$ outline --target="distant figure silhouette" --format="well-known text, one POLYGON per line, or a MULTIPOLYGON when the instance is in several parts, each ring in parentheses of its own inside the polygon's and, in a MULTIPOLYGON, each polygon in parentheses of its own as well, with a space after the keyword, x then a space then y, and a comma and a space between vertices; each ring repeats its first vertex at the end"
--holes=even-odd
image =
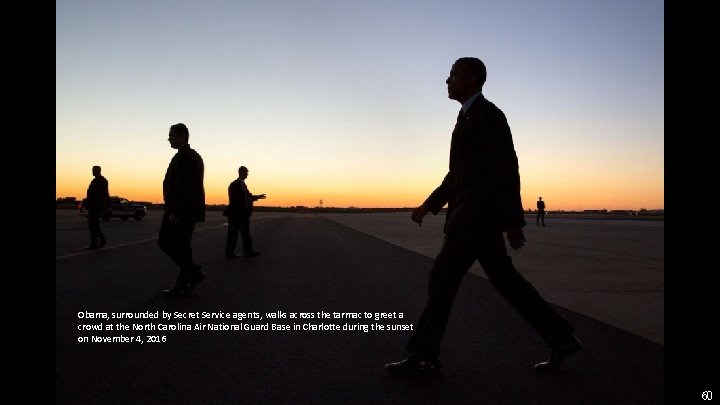
POLYGON ((191 242, 194 227, 196 222, 205 222, 205 197, 203 181, 204 175, 204 164, 200 155, 188 145, 189 131, 183 123, 171 125, 168 139, 171 147, 178 150, 170 162, 163 182, 164 212, 158 239, 158 245, 180 268, 176 282, 173 288, 163 291, 164 296, 190 296, 193 288, 206 277, 200 266, 193 262, 191 242))
POLYGON ((100 219, 102 215, 109 207, 109 187, 107 179, 101 175, 101 166, 92 166, 92 173, 94 177, 87 190, 87 195, 84 207, 88 213, 88 220, 90 236, 90 245, 84 249, 89 250, 95 250, 105 246, 107 242, 105 235, 101 230, 100 225, 100 219))
POLYGON ((429 276, 429 295, 426 306, 405 349, 411 354, 404 360, 386 365, 385 369, 392 373, 410 377, 434 375, 440 372, 441 364, 439 359, 440 347, 454 299, 464 276, 475 260, 479 261, 492 284, 500 293, 539 333, 551 349, 549 360, 536 364, 535 368, 540 371, 554 370, 564 359, 582 346, 574 335, 574 328, 556 312, 521 275, 514 267, 505 247, 503 232, 507 232, 507 239, 513 249, 521 248, 526 240, 522 228, 525 224, 523 208, 521 202, 518 163, 509 126, 503 112, 483 96, 482 87, 486 78, 486 67, 478 58, 461 58, 454 63, 447 80, 448 97, 462 103, 451 139, 449 170, 440 186, 411 214, 411 219, 421 224, 424 217, 429 211, 436 215, 447 202, 448 207, 444 230, 445 238, 442 248, 435 260, 429 276))
POLYGON ((257 257, 260 253, 253 250, 252 241, 249 230, 249 219, 252 214, 253 202, 257 200, 266 198, 266 194, 254 195, 248 190, 245 180, 248 176, 249 172, 245 166, 241 166, 238 171, 239 177, 228 186, 229 203, 223 213, 223 215, 228 217, 228 230, 226 242, 225 253, 226 257, 233 258, 242 256, 235 252, 239 231, 242 237, 243 253, 245 258, 257 257))
POLYGON ((537 202, 537 212, 536 225, 539 226, 541 219, 542 221, 542 226, 545 227, 544 216, 545 218, 545 203, 542 199, 543 198, 541 196, 537 202))

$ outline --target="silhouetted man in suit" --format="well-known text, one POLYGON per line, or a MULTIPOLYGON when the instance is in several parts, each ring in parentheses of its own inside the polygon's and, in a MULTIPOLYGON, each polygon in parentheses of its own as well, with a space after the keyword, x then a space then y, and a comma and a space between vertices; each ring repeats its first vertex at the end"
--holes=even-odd
POLYGON ((107 179, 101 175, 101 166, 92 166, 92 173, 94 177, 87 190, 86 200, 84 206, 88 213, 88 219, 90 235, 90 244, 85 250, 96 250, 106 245, 106 241, 105 234, 101 231, 100 224, 100 219, 102 215, 109 207, 109 187, 107 179))
POLYGON ((176 283, 172 289, 164 290, 163 294, 167 296, 190 296, 192 289, 207 276, 199 266, 193 262, 191 240, 195 223, 205 221, 205 197, 203 181, 204 173, 204 164, 200 155, 188 145, 189 131, 183 123, 171 125, 168 139, 171 147, 178 150, 170 162, 163 182, 164 212, 158 239, 158 245, 180 268, 176 283))
POLYGON ((516 250, 524 245, 525 239, 522 228, 525 224, 520 194, 520 182, 517 159, 510 130, 503 112, 483 96, 482 87, 486 78, 486 67, 478 58, 461 58, 454 63, 447 81, 448 97, 458 101, 462 105, 451 140, 449 170, 440 186, 431 193, 424 203, 412 212, 411 219, 419 224, 429 211, 436 215, 447 202, 448 207, 444 230, 445 238, 442 248, 435 260, 429 276, 429 297, 425 308, 406 347, 411 356, 404 360, 386 365, 386 371, 404 376, 436 375, 442 366, 439 360, 440 347, 453 301, 464 276, 475 260, 479 261, 492 284, 509 303, 535 328, 550 347, 550 359, 535 366, 540 372, 557 368, 564 359, 582 346, 575 337, 573 327, 556 313, 528 281, 517 272, 508 256, 503 237, 504 232, 511 247, 516 250))
POLYGON ((537 211, 536 226, 539 226, 541 219, 543 227, 545 226, 544 218, 545 214, 545 203, 542 199, 543 198, 541 196, 537 202, 537 211))
POLYGON ((242 237, 243 251, 245 258, 257 257, 260 253, 253 250, 252 241, 249 230, 249 219, 252 214, 253 202, 257 200, 266 198, 265 194, 257 195, 253 195, 248 189, 245 182, 248 176, 249 172, 245 166, 241 166, 238 171, 239 177, 228 186, 229 203, 223 213, 228 219, 228 231, 225 250, 226 257, 233 258, 242 256, 235 251, 239 231, 242 237))

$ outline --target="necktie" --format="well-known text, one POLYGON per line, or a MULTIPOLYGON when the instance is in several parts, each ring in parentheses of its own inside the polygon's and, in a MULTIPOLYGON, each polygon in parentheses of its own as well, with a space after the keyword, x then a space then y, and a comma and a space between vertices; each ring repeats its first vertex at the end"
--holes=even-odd
POLYGON ((459 134, 458 132, 464 121, 465 115, 461 107, 458 115, 456 125, 453 131, 451 140, 450 157, 450 166, 452 170, 453 164, 455 161, 455 155, 457 152, 457 145, 459 134))
POLYGON ((457 119, 455 129, 458 129, 464 121, 465 117, 465 115, 462 109, 460 109, 457 119))

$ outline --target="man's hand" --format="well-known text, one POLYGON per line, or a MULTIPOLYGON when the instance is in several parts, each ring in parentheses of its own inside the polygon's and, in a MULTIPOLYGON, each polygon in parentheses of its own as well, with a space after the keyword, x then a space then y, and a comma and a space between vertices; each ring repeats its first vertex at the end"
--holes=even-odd
POLYGON ((420 224, 420 226, 422 225, 422 221, 424 217, 431 210, 424 204, 414 209, 411 215, 411 220, 420 224))
POLYGON ((266 198, 266 194, 259 194, 261 195, 257 195, 256 198, 259 199, 264 199, 266 198))
POLYGON ((512 227, 507 230, 507 238, 509 242, 511 247, 516 250, 522 247, 526 241, 524 234, 521 227, 512 227))
POLYGON ((179 222, 179 220, 175 215, 171 214, 168 216, 168 220, 169 222, 174 224, 179 222))

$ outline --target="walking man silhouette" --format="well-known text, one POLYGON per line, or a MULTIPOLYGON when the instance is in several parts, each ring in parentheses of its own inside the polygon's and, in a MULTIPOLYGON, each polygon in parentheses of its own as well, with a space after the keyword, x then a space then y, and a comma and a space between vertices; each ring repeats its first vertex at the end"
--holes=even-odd
POLYGON ((191 242, 195 224, 205 220, 205 198, 203 181, 204 173, 204 164, 200 155, 188 144, 189 132, 185 124, 179 123, 171 126, 168 139, 171 147, 178 150, 169 164, 163 183, 164 209, 158 240, 158 245, 180 268, 174 287, 163 291, 164 296, 190 296, 194 287, 207 276, 193 260, 191 242))
POLYGON ((242 256, 235 252, 239 231, 242 237, 243 253, 245 258, 250 258, 259 256, 259 252, 254 251, 249 229, 249 222, 252 211, 254 201, 266 198, 266 194, 254 195, 249 191, 245 182, 248 176, 249 171, 245 166, 241 166, 238 171, 239 177, 228 186, 229 203, 223 213, 224 216, 228 217, 228 231, 226 241, 225 253, 227 258, 234 258, 242 256))
POLYGON ((522 229, 525 223, 520 194, 520 181, 517 158, 510 130, 504 113, 482 95, 482 87, 486 79, 486 67, 478 58, 461 58, 454 63, 446 81, 449 98, 457 101, 462 105, 451 140, 449 169, 443 181, 411 215, 413 221, 421 223, 427 213, 437 214, 444 205, 448 205, 444 230, 445 236, 444 243, 430 271, 427 304, 406 346, 409 356, 404 360, 388 364, 384 367, 390 373, 410 377, 439 374, 441 366, 439 358, 441 342, 445 332, 454 298, 465 275, 475 260, 479 261, 492 284, 500 293, 539 333, 550 348, 550 358, 534 366, 539 371, 555 370, 566 357, 580 349, 581 345, 575 336, 573 327, 552 308, 514 267, 508 255, 503 237, 504 232, 512 249, 520 249, 526 241, 522 229))
POLYGON ((87 194, 84 206, 88 213, 88 220, 90 236, 90 245, 84 249, 89 250, 95 250, 103 247, 107 243, 105 235, 101 230, 100 225, 100 219, 102 215, 109 207, 109 185, 107 179, 101 175, 101 166, 92 166, 92 173, 94 177, 87 190, 87 194))

